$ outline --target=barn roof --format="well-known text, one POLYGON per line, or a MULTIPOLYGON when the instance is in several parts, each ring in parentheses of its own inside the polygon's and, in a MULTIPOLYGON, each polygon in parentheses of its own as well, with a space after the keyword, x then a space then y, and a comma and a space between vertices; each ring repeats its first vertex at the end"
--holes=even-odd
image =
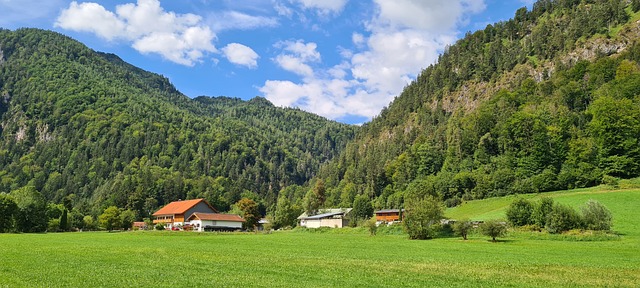
POLYGON ((312 216, 310 216, 303 219, 309 220, 316 219, 328 218, 339 215, 343 215, 345 213, 343 212, 331 212, 329 213, 320 214, 312 216))
POLYGON ((351 208, 333 208, 331 209, 320 209, 321 214, 314 215, 310 216, 306 212, 302 213, 299 217, 297 217, 298 220, 305 219, 318 219, 316 218, 311 218, 309 217, 314 217, 325 214, 334 213, 338 213, 349 214, 349 212, 353 209, 351 208))
POLYGON ((210 213, 205 213, 195 212, 190 216, 188 220, 199 219, 199 220, 220 221, 241 222, 245 222, 245 221, 241 216, 233 214, 210 213))
MULTIPOLYGON (((382 210, 378 210, 373 213, 379 214, 377 213, 399 213, 400 211, 400 209, 384 209, 382 210)), ((403 211, 405 210, 403 209, 402 209, 403 211)))
POLYGON ((153 216, 164 215, 170 215, 183 214, 193 207, 197 205, 198 203, 203 202, 209 206, 213 210, 211 211, 218 212, 204 199, 192 199, 194 200, 175 201, 168 204, 154 213, 153 216))

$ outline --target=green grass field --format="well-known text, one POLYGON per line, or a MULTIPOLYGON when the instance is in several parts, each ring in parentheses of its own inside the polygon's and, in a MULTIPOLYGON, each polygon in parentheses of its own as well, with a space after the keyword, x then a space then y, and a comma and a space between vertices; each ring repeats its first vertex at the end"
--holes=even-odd
MULTIPOLYGON (((328 231, 290 231, 267 234, 218 234, 187 232, 135 232, 117 233, 95 232, 34 234, 0 234, 0 287, 256 287, 497 287, 636 287, 640 286, 640 208, 640 190, 607 191, 594 189, 546 193, 561 202, 577 206, 589 199, 596 199, 609 207, 614 216, 614 228, 621 236, 614 240, 602 241, 570 241, 535 239, 513 232, 498 243, 493 243, 483 236, 473 234, 467 242, 454 237, 422 241, 409 241, 405 235, 380 235, 372 237, 363 229, 344 229, 328 231)), ((487 219, 501 216, 513 197, 469 202, 446 213, 450 216, 462 216, 474 219, 487 219)))

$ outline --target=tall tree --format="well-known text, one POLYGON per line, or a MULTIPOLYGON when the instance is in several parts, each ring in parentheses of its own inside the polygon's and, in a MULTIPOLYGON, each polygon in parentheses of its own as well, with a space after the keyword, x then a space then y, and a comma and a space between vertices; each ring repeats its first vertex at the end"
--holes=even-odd
POLYGON ((436 232, 434 225, 439 223, 441 219, 443 219, 444 212, 442 204, 439 200, 432 196, 427 196, 419 198, 410 198, 405 201, 405 210, 403 224, 408 234, 411 239, 429 239, 434 237, 436 232))
POLYGON ((354 221, 357 221, 370 219, 373 214, 373 206, 368 196, 362 195, 358 195, 354 201, 352 210, 350 213, 354 221))
POLYGON ((98 217, 99 225, 108 231, 111 231, 115 229, 119 229, 121 226, 120 209, 115 206, 111 206, 106 208, 102 214, 98 217))
POLYGON ((25 187, 12 191, 11 195, 16 201, 18 208, 18 213, 16 221, 17 230, 21 232, 42 232, 46 231, 48 221, 46 213, 46 202, 41 193, 36 190, 34 186, 25 186, 25 187))
POLYGON ((4 193, 0 193, 0 233, 4 233, 12 231, 14 229, 15 221, 16 216, 18 212, 18 207, 14 199, 9 195, 4 193))
POLYGON ((252 230, 255 229, 258 222, 262 217, 259 211, 259 208, 256 202, 248 198, 241 198, 235 205, 241 212, 245 222, 244 224, 246 229, 252 230))

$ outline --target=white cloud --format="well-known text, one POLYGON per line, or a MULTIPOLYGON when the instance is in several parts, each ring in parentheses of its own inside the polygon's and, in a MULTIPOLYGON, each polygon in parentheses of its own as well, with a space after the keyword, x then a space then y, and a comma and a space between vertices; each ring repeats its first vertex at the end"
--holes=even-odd
POLYGON ((69 30, 83 32, 89 32, 108 40, 126 40, 131 42, 133 48, 142 53, 156 53, 168 60, 184 65, 191 66, 200 61, 206 53, 217 51, 212 42, 217 37, 210 28, 202 24, 202 18, 194 14, 179 14, 164 11, 158 0, 138 0, 136 4, 131 3, 116 6, 115 13, 107 10, 99 4, 88 2, 79 4, 75 1, 71 2, 70 6, 62 11, 53 26, 69 30))
POLYGON ((272 0, 273 7, 276 11, 279 16, 283 16, 289 18, 291 18, 293 14, 293 10, 277 0, 272 0))
POLYGON ((332 14, 336 14, 342 11, 346 4, 348 0, 294 0, 297 2, 305 9, 313 9, 317 10, 319 14, 323 15, 332 14))
POLYGON ((357 46, 361 46, 365 41, 365 36, 360 33, 353 33, 352 36, 352 42, 357 46))
POLYGON ((276 18, 250 15, 236 11, 226 11, 219 13, 213 13, 208 17, 211 28, 215 31, 231 30, 233 29, 246 30, 265 27, 275 27, 279 24, 276 18))
POLYGON ((311 77, 314 73, 312 67, 307 63, 314 62, 318 62, 321 60, 321 56, 317 50, 317 44, 312 42, 306 43, 302 40, 294 41, 285 41, 279 42, 274 45, 276 48, 280 48, 284 51, 273 59, 275 63, 279 65, 283 69, 292 72, 304 77, 311 77))
POLYGON ((454 0, 450 1, 434 0, 373 0, 377 5, 376 13, 365 24, 366 33, 352 33, 352 41, 358 50, 352 51, 337 47, 345 62, 332 67, 315 71, 304 60, 304 51, 316 51, 306 46, 303 41, 296 41, 297 45, 283 45, 284 50, 290 52, 281 54, 275 60, 282 67, 302 76, 301 82, 268 80, 259 90, 273 103, 280 106, 294 106, 329 118, 336 119, 349 115, 370 118, 376 115, 398 95, 407 84, 411 82, 420 71, 437 60, 438 54, 445 46, 454 42, 458 33, 456 29, 467 19, 468 15, 481 12, 485 7, 483 0, 454 0))
POLYGON ((257 68, 257 60, 260 56, 252 49, 244 45, 237 43, 231 43, 221 49, 227 59, 232 63, 248 67, 249 68, 257 68))
POLYGON ((392 1, 384 0, 374 0, 379 7, 379 16, 374 20, 383 22, 376 25, 388 25, 397 28, 403 28, 418 29, 425 32, 438 33, 447 32, 455 28, 455 25, 462 20, 462 16, 468 13, 478 13, 485 9, 485 5, 483 0, 456 0, 452 1, 432 0, 396 0, 392 1))
POLYGON ((79 4, 75 1, 70 4, 69 8, 63 10, 55 23, 55 26, 74 31, 87 32, 93 33, 105 39, 110 40, 121 37, 125 31, 126 24, 113 13, 107 10, 102 6, 96 3, 83 3, 79 4))

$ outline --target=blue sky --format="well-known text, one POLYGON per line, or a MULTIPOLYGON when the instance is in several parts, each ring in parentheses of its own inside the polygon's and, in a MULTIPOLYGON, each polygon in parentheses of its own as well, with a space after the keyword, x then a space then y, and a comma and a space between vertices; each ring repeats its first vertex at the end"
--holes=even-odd
POLYGON ((75 1, 49 0, 0 0, 0 11, 4 11, 0 23, 1 28, 35 27, 53 30, 75 38, 95 50, 117 54, 126 61, 141 68, 164 75, 186 96, 227 96, 245 99, 262 96, 278 106, 299 108, 341 122, 356 124, 368 121, 393 100, 420 71, 435 61, 446 45, 452 44, 467 32, 482 29, 488 24, 512 18, 518 8, 531 5, 530 1, 461 0, 153 0, 75 1))

